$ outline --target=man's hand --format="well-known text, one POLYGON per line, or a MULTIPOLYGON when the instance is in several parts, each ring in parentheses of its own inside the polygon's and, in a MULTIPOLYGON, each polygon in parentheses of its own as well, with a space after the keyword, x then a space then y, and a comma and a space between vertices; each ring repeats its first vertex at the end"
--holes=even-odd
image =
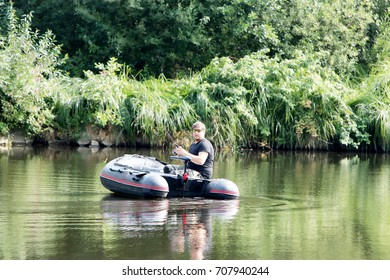
POLYGON ((174 150, 175 153, 180 156, 184 156, 188 154, 188 152, 180 146, 177 146, 174 150))

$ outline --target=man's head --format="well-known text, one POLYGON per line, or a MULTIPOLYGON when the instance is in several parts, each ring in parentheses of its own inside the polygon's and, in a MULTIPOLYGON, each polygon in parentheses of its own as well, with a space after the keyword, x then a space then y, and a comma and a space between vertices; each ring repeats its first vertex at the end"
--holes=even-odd
POLYGON ((205 132, 206 128, 203 122, 197 121, 192 125, 193 137, 195 141, 196 142, 197 142, 205 138, 205 132))

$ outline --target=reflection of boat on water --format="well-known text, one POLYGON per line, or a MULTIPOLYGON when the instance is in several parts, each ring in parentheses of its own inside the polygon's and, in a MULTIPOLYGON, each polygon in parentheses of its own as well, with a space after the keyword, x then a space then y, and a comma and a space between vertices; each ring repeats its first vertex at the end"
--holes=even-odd
MULTIPOLYGON (((101 206, 103 216, 107 224, 117 228, 122 231, 127 236, 133 236, 137 238, 146 234, 158 231, 167 232, 168 238, 161 242, 169 242, 169 247, 171 252, 177 254, 188 254, 189 258, 194 259, 203 259, 205 255, 211 247, 212 235, 212 220, 230 221, 234 219, 239 209, 239 200, 222 200, 182 198, 148 200, 130 199, 119 196, 109 195, 102 199, 101 206)), ((161 238, 164 234, 156 234, 161 238)))
POLYGON ((219 220, 230 220, 234 219, 239 209, 239 200, 216 200, 192 199, 188 198, 186 199, 180 198, 182 199, 170 199, 170 212, 177 212, 184 211, 189 212, 191 211, 207 213, 206 216, 214 217, 219 220))
POLYGON ((100 179, 103 186, 112 192, 128 196, 144 198, 185 197, 201 197, 217 199, 236 199, 239 195, 239 191, 237 185, 231 181, 226 179, 204 179, 199 177, 194 171, 185 169, 189 158, 183 157, 170 157, 173 159, 178 159, 184 161, 184 168, 174 165, 167 164, 158 160, 156 158, 133 154, 134 155, 125 155, 115 159, 106 164, 100 174, 100 179))
POLYGON ((101 205, 103 213, 103 217, 112 224, 123 230, 131 231, 132 230, 153 230, 154 228, 165 224, 168 216, 168 210, 169 204, 168 200, 129 200, 119 196, 109 195, 102 200, 101 205))
POLYGON ((220 220, 233 220, 238 211, 239 207, 239 200, 211 200, 187 198, 161 199, 148 200, 130 199, 124 197, 112 195, 108 195, 102 199, 101 206, 104 218, 108 219, 112 223, 121 227, 132 226, 157 226, 165 224, 175 224, 177 219, 171 217, 183 214, 187 215, 187 222, 191 223, 193 215, 213 217, 220 220))

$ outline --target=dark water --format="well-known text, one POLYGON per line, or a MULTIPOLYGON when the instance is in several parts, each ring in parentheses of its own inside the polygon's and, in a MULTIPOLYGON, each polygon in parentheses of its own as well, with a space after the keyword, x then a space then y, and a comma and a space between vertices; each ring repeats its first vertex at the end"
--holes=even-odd
POLYGON ((137 153, 154 156, 169 162, 169 151, 108 149, 102 150, 55 148, 35 149, 14 148, 10 150, 0 150, 0 259, 6 260, 63 259, 77 260, 84 259, 141 259, 210 259, 214 260, 235 259, 303 260, 390 259, 390 156, 382 154, 357 154, 274 152, 267 154, 258 152, 218 153, 213 176, 227 178, 237 183, 241 193, 240 200, 228 201, 188 199, 139 200, 117 197, 101 186, 98 175, 106 161, 127 153, 137 153))

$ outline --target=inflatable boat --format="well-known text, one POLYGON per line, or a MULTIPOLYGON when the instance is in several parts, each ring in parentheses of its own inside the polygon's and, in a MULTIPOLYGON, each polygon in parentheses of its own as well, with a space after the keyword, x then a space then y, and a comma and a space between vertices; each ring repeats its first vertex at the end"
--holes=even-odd
POLYGON ((156 158, 135 154, 130 154, 114 159, 107 163, 100 174, 100 181, 105 188, 117 194, 133 197, 144 198, 159 198, 182 197, 199 197, 219 199, 235 199, 239 197, 239 191, 237 185, 232 181, 225 179, 207 179, 201 178, 197 172, 186 168, 189 157, 173 156, 169 157, 174 160, 180 160, 184 163, 182 166, 169 164, 161 161, 156 158))

